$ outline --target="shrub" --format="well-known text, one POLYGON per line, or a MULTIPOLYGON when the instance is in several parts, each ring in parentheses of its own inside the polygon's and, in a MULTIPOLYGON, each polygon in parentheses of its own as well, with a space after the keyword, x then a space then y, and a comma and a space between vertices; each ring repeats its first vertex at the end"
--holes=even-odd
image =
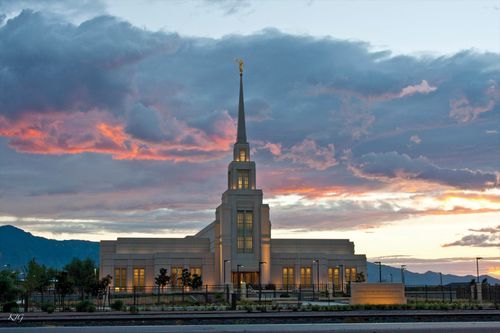
POLYGON ((134 306, 130 306, 129 308, 129 312, 133 314, 135 314, 139 313, 139 311, 138 307, 134 306))
POLYGON ((81 312, 94 312, 96 309, 95 305, 92 302, 88 301, 83 301, 76 304, 76 311, 81 312))
POLYGON ((124 306, 124 302, 121 300, 117 300, 115 301, 111 304, 111 308, 114 310, 119 311, 123 310, 124 306))
POLYGON ((290 294, 288 293, 281 293, 280 296, 282 298, 289 298, 290 296, 290 294))
POLYGON ((41 306, 41 310, 50 314, 51 313, 53 313, 55 309, 54 305, 50 303, 43 303, 41 306))
POLYGON ((19 308, 17 303, 15 302, 8 302, 3 305, 3 312, 8 312, 13 313, 18 312, 19 308))

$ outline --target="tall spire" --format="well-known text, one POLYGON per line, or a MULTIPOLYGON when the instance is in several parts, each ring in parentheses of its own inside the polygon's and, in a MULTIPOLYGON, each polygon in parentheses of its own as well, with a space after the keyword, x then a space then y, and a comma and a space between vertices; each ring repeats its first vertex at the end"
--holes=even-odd
POLYGON ((244 107, 243 84, 243 60, 239 59, 238 60, 240 72, 240 86, 239 99, 238 118, 237 139, 236 143, 247 143, 246 131, 245 120, 244 107))

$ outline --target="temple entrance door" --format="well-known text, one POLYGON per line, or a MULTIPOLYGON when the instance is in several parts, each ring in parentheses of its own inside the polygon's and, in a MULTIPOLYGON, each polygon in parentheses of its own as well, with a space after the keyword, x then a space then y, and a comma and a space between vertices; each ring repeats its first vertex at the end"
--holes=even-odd
MULTIPOLYGON (((243 282, 256 288, 258 288, 259 278, 259 273, 257 272, 239 272, 240 283, 244 283, 243 282)), ((232 272, 232 282, 234 287, 238 289, 238 273, 236 272, 232 272)))

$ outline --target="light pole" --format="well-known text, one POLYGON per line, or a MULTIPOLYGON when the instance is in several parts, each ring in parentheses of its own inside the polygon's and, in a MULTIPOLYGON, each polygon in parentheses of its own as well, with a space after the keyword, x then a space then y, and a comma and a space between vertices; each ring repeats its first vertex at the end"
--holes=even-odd
POLYGON ((444 303, 444 296, 443 281, 442 272, 439 272, 440 280, 440 287, 442 296, 442 300, 444 303))
POLYGON ((479 284, 480 283, 479 278, 479 260, 484 259, 481 257, 476 257, 476 266, 477 280, 477 284, 479 284))
POLYGON ((477 281, 476 285, 477 295, 477 299, 480 303, 482 300, 482 287, 479 280, 479 260, 484 259, 481 257, 476 257, 476 265, 477 281))
POLYGON ((320 267, 319 264, 319 259, 314 259, 313 262, 317 264, 317 290, 319 294, 320 285, 319 278, 320 277, 319 272, 320 267))
POLYGON ((339 266, 340 284, 341 282, 340 288, 342 293, 344 293, 344 266, 345 265, 341 264, 339 266))
POLYGON ((382 274, 381 263, 382 262, 378 261, 373 263, 378 264, 379 268, 379 283, 383 282, 382 281, 382 274))
POLYGON ((244 265, 239 265, 238 263, 237 267, 237 271, 238 287, 238 291, 239 295, 241 291, 241 284, 240 271, 240 267, 244 267, 244 265))
POLYGON ((226 285, 226 263, 230 262, 230 260, 224 260, 223 267, 223 284, 226 285))
POLYGON ((406 268, 406 265, 401 265, 401 281, 404 287, 405 283, 405 277, 404 272, 406 268))
POLYGON ((262 292, 261 277, 261 265, 266 264, 266 262, 260 261, 259 262, 259 304, 261 301, 262 292))

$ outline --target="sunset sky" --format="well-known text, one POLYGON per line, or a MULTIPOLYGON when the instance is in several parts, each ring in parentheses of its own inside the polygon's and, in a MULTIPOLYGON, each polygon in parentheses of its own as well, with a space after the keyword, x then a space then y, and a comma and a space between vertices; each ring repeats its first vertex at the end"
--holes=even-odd
POLYGON ((257 166, 257 183, 270 207, 274 238, 350 238, 356 244, 356 252, 390 265, 406 264, 411 272, 432 270, 460 274, 475 274, 474 256, 482 256, 481 273, 500 277, 500 1, 286 1, 196 1, 0 1, 0 224, 9 224, 48 238, 97 240, 121 237, 184 237, 211 223, 227 180, 226 173, 236 135, 235 125, 239 83, 236 57, 245 59, 244 78, 248 137, 257 166))

